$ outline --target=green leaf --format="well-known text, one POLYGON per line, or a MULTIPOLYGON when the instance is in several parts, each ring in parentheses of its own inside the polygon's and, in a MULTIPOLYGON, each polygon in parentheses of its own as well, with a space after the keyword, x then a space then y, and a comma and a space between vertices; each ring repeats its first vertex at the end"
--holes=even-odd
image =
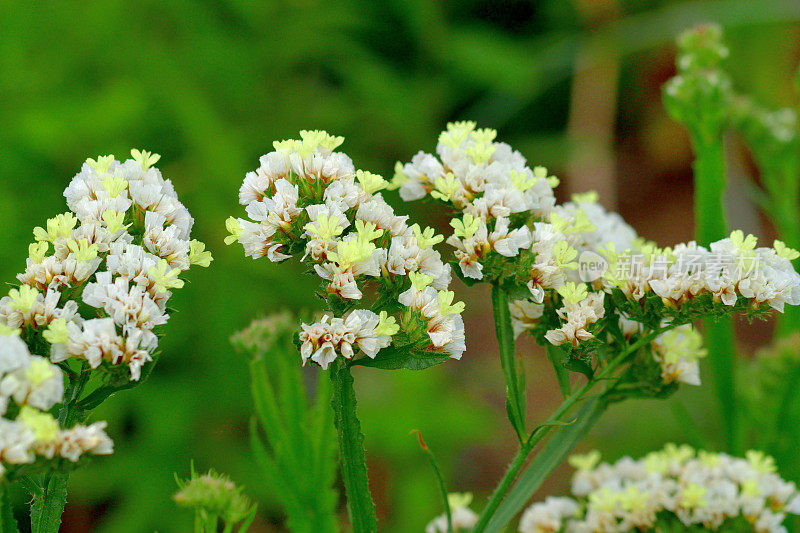
POLYGON ((332 403, 334 412, 334 418, 338 433, 340 464, 347 497, 349 516, 354 533, 375 533, 377 529, 377 521, 375 509, 369 490, 364 445, 364 438, 356 412, 356 399, 352 376, 348 365, 343 363, 334 363, 331 372, 333 387, 332 403))
POLYGON ((571 371, 580 373, 590 379, 594 376, 594 371, 589 363, 579 358, 575 357, 569 357, 565 364, 566 368, 571 371))
POLYGON ((425 350, 391 346, 380 350, 374 359, 363 357, 353 362, 352 365, 362 366, 387 370, 397 370, 401 369, 418 370, 422 370, 443 363, 451 357, 451 353, 436 352, 425 350))
POLYGON ((586 400, 576 414, 575 420, 562 429, 552 437, 544 448, 518 477, 516 482, 511 489, 485 529, 486 533, 501 533, 506 526, 523 508, 549 475, 567 456, 599 418, 605 409, 606 405, 602 398, 596 396, 586 400))
POLYGON ((293 464, 298 464, 300 450, 294 450, 291 445, 292 439, 282 420, 275 393, 268 377, 263 359, 255 359, 250 362, 251 378, 251 388, 256 411, 262 426, 269 436, 270 443, 277 455, 293 464))
POLYGON ((526 434, 525 425, 525 401, 524 388, 520 387, 521 382, 518 376, 518 372, 514 340, 514 334, 510 314, 507 295, 503 289, 495 284, 492 288, 492 302, 496 333, 500 348, 500 357, 506 383, 506 400, 508 415, 512 425, 521 442, 526 434))
POLYGON ((290 478, 286 468, 294 466, 284 460, 280 465, 267 449, 258 434, 257 425, 253 419, 250 428, 250 435, 251 447, 257 463, 261 468, 267 484, 280 488, 277 495, 288 516, 287 523, 291 526, 291 530, 300 533, 310 533, 314 531, 307 517, 308 514, 299 500, 301 495, 294 489, 295 485, 294 479, 290 478))
POLYGON ((43 494, 41 498, 37 498, 31 508, 31 529, 32 533, 58 533, 61 525, 61 518, 67 499, 67 486, 69 474, 60 472, 54 472, 48 476, 43 494))
POLYGON ((571 386, 569 372, 564 364, 564 359, 565 355, 563 351, 549 343, 546 346, 546 351, 548 359, 552 365, 562 394, 565 398, 571 394, 571 386))

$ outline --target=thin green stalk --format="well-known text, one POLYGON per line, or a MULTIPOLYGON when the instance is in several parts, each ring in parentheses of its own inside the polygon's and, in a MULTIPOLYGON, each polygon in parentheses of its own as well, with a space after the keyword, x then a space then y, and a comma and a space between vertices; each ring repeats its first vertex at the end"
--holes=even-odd
POLYGON ((527 439, 523 441, 518 452, 484 510, 474 528, 472 533, 479 533, 483 532, 525 463, 528 456, 536 445, 546 436, 550 429, 560 424, 565 414, 579 401, 599 383, 606 381, 620 365, 624 363, 630 355, 643 346, 650 342, 664 330, 659 329, 644 337, 630 346, 621 354, 610 362, 597 374, 573 394, 568 397, 548 419, 545 423, 536 428, 527 439))
MULTIPOLYGON (((696 238, 700 244, 706 246, 713 242, 726 236, 728 232, 723 201, 723 194, 725 187, 725 166, 723 141, 721 135, 710 139, 694 139, 695 160, 694 165, 695 200, 694 205, 695 210, 696 238)), ((735 454, 740 452, 739 433, 737 419, 737 396, 736 398, 734 360, 736 348, 734 339, 733 318, 725 317, 716 320, 708 319, 703 322, 709 362, 712 370, 723 427, 727 451, 735 454)))
POLYGON ((508 297, 506 293, 500 286, 492 284, 492 302, 496 333, 500 349, 500 358, 506 384, 506 402, 508 415, 512 425, 520 441, 523 441, 527 432, 525 428, 525 397, 518 372, 514 339, 514 334, 510 316, 508 297))
POLYGON ((356 412, 356 400, 353 377, 347 364, 334 362, 331 371, 331 376, 333 387, 332 401, 335 423, 338 433, 340 463, 347 499, 349 515, 354 533, 373 533, 377 531, 377 519, 374 505, 369 490, 364 445, 364 438, 356 412))
POLYGON ((443 501, 447 526, 447 533, 453 533, 452 513, 448 496, 448 493, 445 482, 440 470, 435 456, 425 443, 419 430, 412 430, 412 433, 416 433, 420 446, 428 457, 436 476, 438 485, 443 501))

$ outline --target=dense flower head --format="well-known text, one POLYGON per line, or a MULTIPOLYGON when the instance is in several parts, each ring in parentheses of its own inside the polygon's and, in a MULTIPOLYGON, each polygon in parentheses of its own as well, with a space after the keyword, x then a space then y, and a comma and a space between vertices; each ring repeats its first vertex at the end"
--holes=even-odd
POLYGON ((453 248, 462 276, 469 279, 495 281, 502 275, 503 258, 521 258, 523 265, 532 243, 533 223, 545 219, 555 206, 553 191, 559 180, 549 175, 544 167, 530 168, 521 154, 504 143, 494 141, 497 131, 489 129, 477 129, 474 122, 449 123, 447 129, 440 135, 436 150, 438 156, 421 152, 415 155, 409 163, 396 165, 392 188, 398 188, 401 196, 405 201, 417 200, 427 196, 458 212, 451 222, 453 232, 447 241, 453 248))
POLYGON ((653 452, 638 460, 626 456, 614 463, 600 463, 600 454, 596 452, 570 458, 570 463, 576 470, 572 480, 572 497, 549 498, 528 508, 523 515, 519 527, 521 533, 568 532, 572 533, 619 532, 650 530, 678 530, 695 526, 714 531, 753 531, 759 533, 777 533, 787 531, 782 524, 789 514, 800 514, 800 496, 794 483, 785 481, 777 474, 774 459, 758 451, 749 451, 743 459, 720 453, 698 451, 687 445, 667 444, 664 449, 653 452))
POLYGON ((49 219, 44 227, 36 227, 25 270, 16 277, 21 284, 0 300, 0 325, 24 329, 24 337, 29 343, 43 342, 49 346, 49 355, 55 364, 74 357, 85 360, 92 369, 107 365, 127 365, 131 380, 139 380, 143 366, 151 361, 158 342, 156 328, 165 324, 169 317, 167 305, 173 290, 183 287, 181 275, 193 265, 208 266, 213 258, 201 242, 189 238, 194 220, 179 199, 173 186, 153 165, 161 156, 132 149, 132 158, 122 162, 110 155, 87 160, 63 193, 70 211, 49 219))
POLYGON ((455 213, 446 242, 451 246, 453 268, 467 284, 483 281, 501 288, 508 296, 514 334, 530 333, 541 344, 557 347, 572 359, 583 359, 585 374, 590 375, 593 357, 599 364, 647 336, 663 333, 649 345, 648 357, 639 361, 653 371, 646 376, 658 388, 678 382, 700 384, 697 361, 704 353, 699 335, 687 325, 701 318, 739 312, 755 318, 800 302, 800 277, 791 263, 800 253, 775 240, 772 247, 758 247, 756 237, 737 231, 705 248, 692 241, 664 248, 641 237, 619 214, 605 210, 594 191, 573 195, 570 201, 557 205, 552 190, 559 182, 541 166, 529 167, 522 155, 497 140, 495 130, 477 129, 474 122, 451 123, 440 136, 435 155, 420 152, 407 164, 398 163, 392 184, 406 201, 428 198, 455 213))
POLYGON ((0 331, 0 478, 11 468, 41 460, 64 459, 74 463, 84 454, 109 455, 113 450, 113 443, 105 432, 105 422, 97 422, 88 426, 78 425, 64 429, 49 411, 63 402, 64 390, 64 381, 61 369, 46 358, 31 354, 17 330, 0 331))
POLYGON ((408 217, 396 215, 379 192, 390 184, 379 175, 357 169, 346 154, 334 151, 344 140, 324 131, 300 131, 301 139, 274 142, 274 151, 261 157, 259 169, 247 174, 240 190, 239 199, 249 218, 229 219, 227 243, 240 242, 247 256, 279 262, 294 256, 306 263, 321 280, 321 294, 332 312, 313 324, 303 324, 300 335, 302 360, 314 362, 325 368, 339 356, 350 359, 360 354, 374 359, 379 351, 389 347, 445 353, 459 359, 464 350, 464 332, 460 314, 464 306, 453 302, 453 296, 447 289, 451 280, 451 270, 433 247, 444 239, 431 229, 408 224, 408 217))
MULTIPOLYGON (((476 129, 473 122, 450 123, 439 139, 436 156, 419 152, 410 163, 399 165, 393 183, 406 201, 430 196, 456 210, 457 216, 450 222, 454 232, 447 238, 463 278, 528 286, 531 304, 563 301, 557 294, 569 283, 589 282, 592 290, 611 294, 618 290, 629 302, 624 306, 634 320, 645 319, 642 300, 656 295, 666 308, 660 313, 669 317, 692 313, 697 301, 707 314, 715 304, 761 311, 771 308, 782 311, 785 304, 800 305, 800 278, 790 263, 799 254, 777 240, 772 247, 756 247, 756 238, 738 231, 706 248, 693 242, 662 248, 641 238, 618 214, 604 210, 594 192, 574 195, 572 201, 556 206, 550 185, 558 184, 542 167, 528 168, 524 158, 505 144, 494 142, 496 131, 476 129), (445 181, 454 192, 442 193, 445 181)), ((603 304, 599 300, 561 309, 562 327, 553 329, 548 340, 554 344, 577 343, 592 336, 586 327, 601 317, 590 310, 603 304)), ((528 316, 538 313, 530 304, 528 316)))

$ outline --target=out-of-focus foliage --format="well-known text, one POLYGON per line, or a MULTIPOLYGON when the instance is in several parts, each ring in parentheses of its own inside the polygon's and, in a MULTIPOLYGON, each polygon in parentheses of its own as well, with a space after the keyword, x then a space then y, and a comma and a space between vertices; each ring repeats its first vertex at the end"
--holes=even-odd
POLYGON ((336 459, 337 439, 331 406, 330 378, 326 372, 318 372, 314 395, 309 394, 303 370, 297 363, 297 349, 293 341, 298 319, 290 313, 284 311, 256 320, 247 328, 233 337, 232 341, 239 351, 249 356, 252 392, 256 416, 250 427, 252 450, 267 485, 281 488, 275 493, 287 516, 286 527, 295 533, 334 533, 338 530, 337 515, 338 494, 333 488, 338 466, 336 459))
MULTIPOLYGON (((233 211, 238 185, 272 138, 285 137, 302 128, 322 128, 347 137, 348 151, 358 166, 388 175, 396 159, 406 159, 429 142, 449 119, 470 118, 500 130, 501 136, 531 159, 558 170, 563 167, 571 149, 563 132, 569 108, 569 83, 575 57, 589 34, 584 2, 543 1, 297 0, 259 2, 167 0, 72 2, 6 0, 0 4, 0 244, 0 279, 11 281, 31 240, 30 228, 60 211, 62 191, 87 155, 125 153, 132 146, 162 153, 162 172, 174 181, 182 199, 196 217, 198 238, 206 242, 218 260, 175 297, 176 312, 162 345, 164 355, 150 380, 136 390, 110 399, 96 416, 113 422, 116 454, 95 461, 74 477, 66 517, 70 530, 126 533, 183 531, 186 524, 172 518, 173 477, 194 457, 201 471, 212 466, 231 475, 261 505, 251 532, 280 527, 275 490, 264 483, 248 447, 248 424, 252 411, 246 360, 235 354, 227 339, 257 315, 279 308, 314 308, 310 281, 288 263, 279 269, 245 259, 222 244, 225 214, 233 211)), ((365 368, 355 374, 371 477, 383 531, 419 531, 440 509, 437 489, 409 431, 420 429, 440 460, 451 490, 477 489, 476 503, 481 502, 515 449, 505 437, 501 372, 490 341, 489 309, 476 306, 467 314, 471 347, 462 361, 422 372, 381 373, 365 368)), ((626 168, 679 168, 681 149, 660 109, 657 86, 670 75, 670 42, 680 29, 712 19, 726 27, 732 54, 740 58, 731 74, 735 83, 767 105, 787 105, 792 84, 783 82, 791 54, 774 53, 797 37, 800 8, 794 0, 736 0, 677 2, 629 0, 609 3, 618 18, 598 27, 623 56, 619 97, 619 146, 640 163, 626 168)), ((664 439, 652 443, 659 432, 641 431, 623 444, 609 437, 602 451, 636 454, 658 446, 678 429, 664 426, 664 439)), ((533 417, 549 410, 548 368, 536 363, 529 400, 533 417)), ((631 203, 649 190, 631 186, 620 197, 631 203)), ((595 434, 602 435, 624 418, 618 414, 595 434)), ((662 409, 652 414, 673 423, 662 409)))
POLYGON ((744 412, 742 417, 749 447, 763 450, 774 457, 782 472, 790 479, 800 479, 800 464, 797 460, 796 444, 800 438, 800 425, 796 421, 800 419, 800 396, 797 391, 800 386, 800 334, 795 333, 778 341, 772 346, 760 350, 756 357, 740 368, 740 380, 750 385, 740 390, 741 401, 744 412))

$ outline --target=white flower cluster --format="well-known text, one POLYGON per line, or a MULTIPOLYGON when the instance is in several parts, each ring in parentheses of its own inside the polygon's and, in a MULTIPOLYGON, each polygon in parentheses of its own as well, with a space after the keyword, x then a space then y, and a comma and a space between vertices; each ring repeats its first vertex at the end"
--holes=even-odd
POLYGON ((619 252, 612 249, 604 250, 609 266, 602 279, 606 291, 618 288, 630 299, 637 301, 650 294, 658 295, 668 307, 676 308, 703 295, 710 295, 714 301, 733 307, 741 298, 754 308, 770 307, 782 313, 785 305, 800 305, 800 277, 790 262, 800 256, 800 252, 787 247, 780 241, 775 241, 772 247, 756 247, 757 237, 736 230, 729 237, 712 243, 708 249, 693 242, 679 244, 672 248, 659 249, 649 242, 637 250, 626 250, 619 252))
POLYGON ((296 255, 311 265, 323 282, 326 299, 339 301, 348 316, 328 316, 311 325, 303 324, 301 334, 303 363, 310 360, 325 368, 338 356, 353 358, 356 348, 373 359, 381 349, 388 347, 398 331, 407 336, 410 320, 416 316, 423 321, 422 333, 427 332, 427 349, 449 353, 458 360, 464 351, 463 304, 453 304, 453 293, 447 290, 452 272, 432 246, 444 239, 430 228, 422 229, 417 225, 408 226, 407 217, 396 215, 379 192, 390 184, 379 175, 356 169, 347 154, 334 151, 344 140, 321 131, 300 131, 301 140, 274 142, 275 151, 260 157, 260 168, 247 174, 239 194, 240 203, 245 206, 250 220, 229 218, 227 225, 231 235, 225 240, 229 244, 237 241, 243 245, 246 255, 255 258, 266 257, 275 263, 296 255), (376 293, 383 302, 396 302, 387 310, 364 305, 364 296, 376 293), (414 317, 404 313, 400 324, 392 314, 398 303, 414 310, 414 317), (379 312, 352 308, 357 304, 379 312))
POLYGON ((559 327, 550 327, 543 336, 554 345, 570 344, 574 346, 594 337, 592 325, 604 317, 603 295, 620 289, 635 310, 643 296, 655 295, 663 299, 669 316, 704 295, 709 296, 701 314, 714 313, 709 304, 750 306, 759 313, 770 307, 782 312, 784 304, 800 305, 800 278, 790 263, 800 254, 776 240, 773 248, 756 248, 756 239, 737 230, 731 237, 712 244, 709 249, 690 243, 662 249, 643 239, 616 213, 604 211, 595 192, 574 195, 572 201, 557 206, 551 190, 559 182, 542 167, 528 168, 523 157, 504 143, 494 142, 496 131, 476 128, 474 122, 451 123, 440 136, 436 156, 420 152, 407 165, 397 164, 394 182, 404 200, 414 200, 429 196, 461 212, 451 222, 454 232, 448 239, 464 277, 503 284, 511 278, 515 285, 527 285, 531 297, 511 303, 516 334, 537 327, 546 305, 561 302, 559 327), (586 292, 579 284, 583 284, 600 294, 586 292))
POLYGON ((515 332, 519 334, 537 325, 544 310, 546 291, 557 291, 565 301, 557 316, 565 322, 560 327, 549 330, 546 337, 554 346, 568 343, 574 345, 593 337, 588 327, 604 317, 604 293, 588 293, 580 283, 577 260, 579 252, 597 252, 602 242, 627 248, 636 238, 636 232, 615 213, 607 213, 597 202, 596 192, 575 196, 572 202, 557 207, 552 190, 559 182, 542 167, 529 168, 524 158, 504 143, 494 142, 496 131, 475 129, 475 122, 448 123, 447 130, 440 135, 437 151, 441 160, 420 151, 406 166, 398 164, 393 182, 405 200, 414 200, 428 195, 463 212, 450 222, 455 231, 448 239, 465 277, 499 282, 509 274, 509 257, 515 265, 511 271, 525 269, 512 275, 529 288, 530 298, 510 302, 515 332))
POLYGON ((76 462, 85 453, 102 455, 113 453, 113 443, 104 431, 106 422, 98 422, 88 426, 77 425, 69 429, 63 429, 48 411, 63 401, 64 383, 61 370, 45 358, 30 354, 26 345, 19 337, 20 331, 3 326, 0 332, 0 479, 4 474, 8 466, 33 463, 38 455, 46 459, 61 458, 76 462), (5 418, 12 413, 12 418, 5 418))
MULTIPOLYGON (((471 531, 477 522, 479 517, 476 513, 469 508, 472 501, 472 493, 452 493, 448 495, 448 505, 451 511, 452 531, 455 533, 471 531)), ((434 519, 426 526, 425 533, 449 533, 448 524, 446 515, 442 514, 434 519)))
POLYGON ((0 323, 12 328, 31 328, 51 345, 51 360, 57 363, 72 357, 84 359, 92 369, 103 363, 129 366, 131 379, 138 380, 143 365, 150 361, 158 342, 154 329, 168 321, 167 304, 172 290, 184 286, 180 274, 192 265, 208 266, 212 259, 201 242, 189 239, 194 220, 178 199, 172 184, 153 166, 159 155, 132 150, 132 159, 120 163, 111 155, 88 160, 63 193, 71 211, 48 220, 45 228, 35 228, 25 271, 17 276, 22 285, 0 300, 0 323), (93 317, 84 317, 78 311, 79 301, 97 310, 93 317))
POLYGON ((572 498, 549 498, 528 508, 523 515, 519 528, 520 533, 608 533, 649 530, 673 531, 694 526, 714 531, 743 531, 741 524, 746 524, 747 530, 759 533, 783 533, 787 529, 782 525, 788 514, 800 514, 800 495, 794 483, 785 481, 777 474, 774 460, 760 452, 748 451, 745 459, 732 457, 723 453, 697 452, 692 447, 669 444, 662 450, 653 452, 638 461, 626 456, 613 464, 601 463, 599 452, 570 457, 570 464, 577 469, 572 481, 572 498))
POLYGON ((605 316, 603 292, 588 292, 582 283, 604 273, 607 263, 600 254, 607 249, 627 249, 637 245, 639 240, 635 230, 616 213, 606 211, 598 201, 597 193, 591 192, 573 196, 572 201, 555 207, 549 214, 549 222, 534 222, 532 250, 533 264, 530 270, 530 279, 527 283, 531 294, 531 298, 511 302, 511 309, 514 328, 517 335, 535 326, 543 313, 546 290, 552 289, 563 298, 563 306, 556 313, 565 322, 558 328, 548 330, 544 337, 553 345, 570 344, 574 346, 595 336, 587 328, 605 316))
POLYGON ((450 222, 455 231, 446 241, 453 247, 464 277, 484 280, 484 269, 494 253, 506 257, 517 257, 521 250, 529 249, 532 243, 530 220, 546 218, 556 203, 552 190, 559 180, 549 176, 543 167, 529 168, 523 156, 505 143, 493 142, 497 131, 489 129, 476 129, 474 122, 449 123, 446 131, 440 135, 436 150, 439 157, 421 152, 414 156, 410 163, 396 165, 393 187, 399 187, 400 196, 407 201, 420 199, 428 195, 464 213, 462 218, 455 218, 450 222))
POLYGON ((369 357, 374 358, 380 349, 385 348, 391 344, 390 328, 382 327, 380 316, 368 310, 357 309, 353 311, 345 318, 338 318, 327 315, 319 322, 309 325, 303 323, 301 327, 300 340, 302 342, 301 355, 304 365, 309 359, 319 364, 324 370, 339 354, 348 359, 352 358, 355 352, 354 347, 369 357))
POLYGON ((601 292, 588 292, 584 285, 577 285, 573 282, 568 282, 557 289, 563 300, 563 306, 556 311, 559 318, 566 321, 561 327, 549 330, 545 333, 545 338, 556 347, 566 343, 576 346, 581 342, 593 338, 594 334, 587 329, 590 325, 595 323, 605 315, 604 300, 605 294, 601 292))

